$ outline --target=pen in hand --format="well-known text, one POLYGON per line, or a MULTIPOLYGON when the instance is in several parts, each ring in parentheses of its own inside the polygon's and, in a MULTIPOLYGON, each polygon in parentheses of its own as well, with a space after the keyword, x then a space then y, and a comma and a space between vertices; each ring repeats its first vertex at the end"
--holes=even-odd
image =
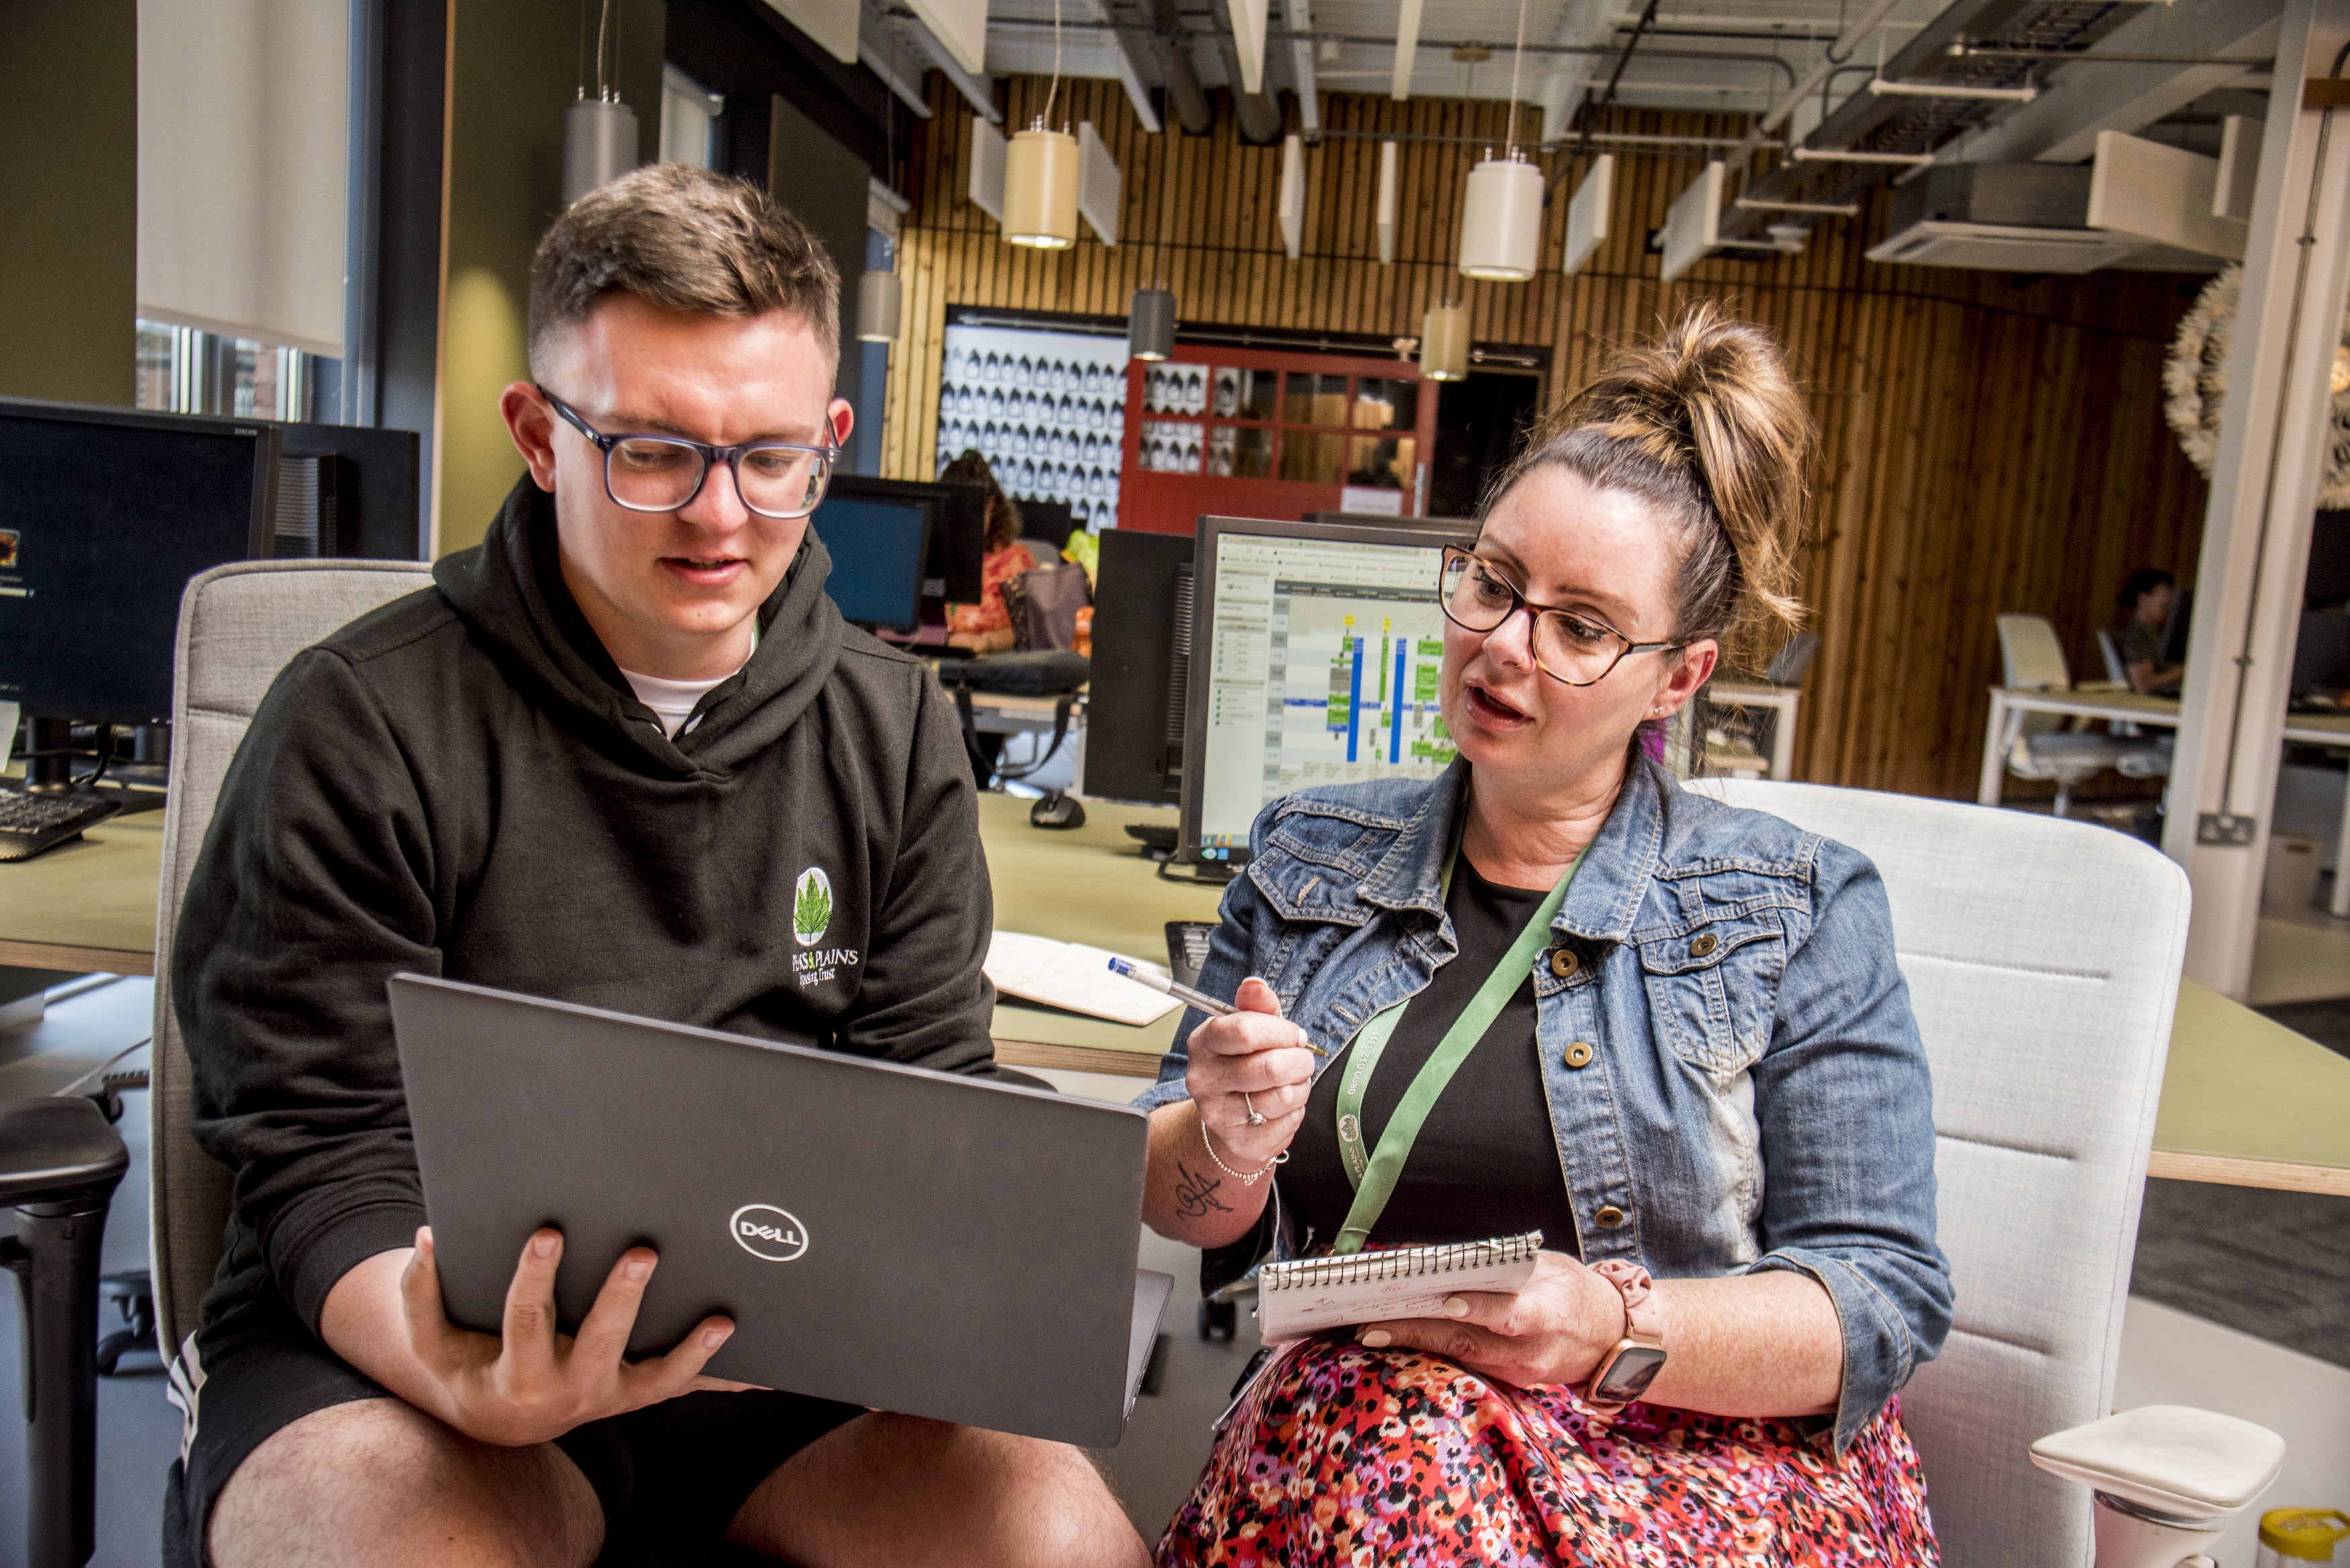
MULTIPOLYGON (((1170 979, 1163 979, 1121 957, 1111 956, 1107 966, 1112 972, 1166 993, 1213 1017, 1233 1015, 1238 1010, 1231 1004, 1170 979)), ((1328 1052, 1308 1043, 1303 1046, 1317 1057, 1328 1058, 1328 1052)))

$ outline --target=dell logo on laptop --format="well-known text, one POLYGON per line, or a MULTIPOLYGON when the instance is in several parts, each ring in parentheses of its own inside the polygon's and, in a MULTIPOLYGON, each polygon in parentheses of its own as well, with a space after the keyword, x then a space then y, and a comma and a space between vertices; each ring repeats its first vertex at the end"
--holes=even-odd
POLYGON ((776 1207, 754 1203, 737 1210, 728 1222, 729 1234, 745 1251, 764 1261, 789 1262, 798 1259, 806 1251, 808 1243, 807 1231, 795 1216, 776 1207))

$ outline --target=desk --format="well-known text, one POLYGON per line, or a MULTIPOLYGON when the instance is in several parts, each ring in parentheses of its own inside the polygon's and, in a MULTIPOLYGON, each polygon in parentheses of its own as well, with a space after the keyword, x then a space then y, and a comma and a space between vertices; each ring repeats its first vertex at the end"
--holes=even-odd
MULTIPOLYGON (((2350 1061, 2191 981, 2182 984, 2149 1171, 2161 1177, 2350 1195, 2350 1061)), ((1159 878, 1122 829, 1128 822, 1172 823, 1172 810, 1087 802, 1087 826, 1063 833, 1030 827, 1027 800, 992 794, 979 799, 980 823, 1000 927, 1156 958, 1164 957, 1164 921, 1216 919, 1220 889, 1159 878)), ((161 814, 150 813, 109 822, 75 845, 23 863, 0 865, 0 963, 151 974, 155 892, 160 871, 161 814)), ((998 1004, 992 1027, 1003 1063, 1149 1077, 1172 1036, 1180 1011, 1140 1029, 1008 1002, 998 1004)))
MULTIPOLYGON (((1992 687, 1978 793, 1979 805, 2000 805, 2005 772, 2005 729, 2011 714, 2040 712, 2126 722, 2176 731, 2181 720, 2178 699, 2137 694, 2127 691, 2061 692, 1992 687)), ((2350 714, 2287 713, 2280 738, 2288 742, 2350 749, 2350 714)), ((2350 794, 2345 794, 2344 816, 2337 842, 2335 881, 2328 908, 2334 916, 2350 918, 2350 794)))

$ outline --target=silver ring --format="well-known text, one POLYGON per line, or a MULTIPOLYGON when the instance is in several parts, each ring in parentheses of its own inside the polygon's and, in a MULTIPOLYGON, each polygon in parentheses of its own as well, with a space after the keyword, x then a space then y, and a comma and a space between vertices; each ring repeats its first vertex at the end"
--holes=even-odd
POLYGON ((1243 1097, 1248 1113, 1247 1125, 1253 1127, 1264 1125, 1266 1118, 1255 1109, 1248 1094, 1243 1091, 1243 1097))

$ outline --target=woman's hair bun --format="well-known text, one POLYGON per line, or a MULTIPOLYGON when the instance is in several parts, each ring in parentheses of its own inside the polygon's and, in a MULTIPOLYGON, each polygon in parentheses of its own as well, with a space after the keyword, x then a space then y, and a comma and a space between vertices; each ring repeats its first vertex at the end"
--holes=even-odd
POLYGON ((1632 493, 1649 502, 1682 535, 1683 557, 1675 585, 1676 638, 1717 638, 1732 667, 1758 669, 1801 624, 1803 609, 1795 596, 1806 493, 1804 472, 1816 444, 1815 429, 1775 340, 1761 327, 1736 320, 1711 301, 1690 306, 1657 340, 1622 349, 1595 380, 1542 421, 1490 495, 1494 503, 1534 471, 1556 463, 1596 486, 1632 493))

